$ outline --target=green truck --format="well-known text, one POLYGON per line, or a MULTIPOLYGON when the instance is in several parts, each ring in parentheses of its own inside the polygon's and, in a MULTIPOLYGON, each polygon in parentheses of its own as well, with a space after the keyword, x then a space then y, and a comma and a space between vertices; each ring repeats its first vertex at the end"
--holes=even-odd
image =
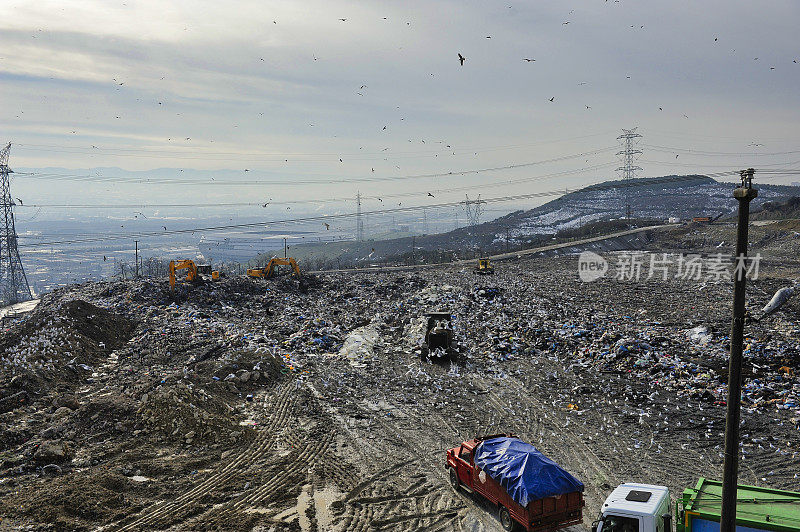
MULTIPOLYGON (((619 486, 607 497, 598 519, 592 526, 592 532, 672 532, 669 491, 668 487, 634 483, 627 483, 619 486)), ((800 493, 762 487, 739 485, 737 495, 736 532, 800 532, 800 493)), ((722 482, 700 478, 695 487, 685 489, 681 498, 675 502, 675 532, 719 532, 722 494, 722 482)))

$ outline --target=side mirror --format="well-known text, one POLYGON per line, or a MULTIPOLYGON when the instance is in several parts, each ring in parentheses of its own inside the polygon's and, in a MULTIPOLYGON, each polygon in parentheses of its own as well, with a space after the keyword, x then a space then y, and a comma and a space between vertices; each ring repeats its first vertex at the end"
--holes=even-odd
POLYGON ((668 512, 662 515, 662 516, 664 527, 664 532, 672 532, 672 523, 671 525, 672 518, 671 514, 668 512))

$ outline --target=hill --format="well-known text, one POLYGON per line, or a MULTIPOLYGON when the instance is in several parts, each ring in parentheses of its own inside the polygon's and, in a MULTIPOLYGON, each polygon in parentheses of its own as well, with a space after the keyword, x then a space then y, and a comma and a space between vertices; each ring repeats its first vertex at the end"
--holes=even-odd
MULTIPOLYGON (((618 231, 623 226, 641 226, 664 222, 673 216, 685 220, 697 216, 722 216, 734 212, 737 205, 731 194, 735 184, 722 183, 703 175, 672 175, 660 177, 635 179, 627 182, 618 180, 608 181, 573 191, 533 209, 515 212, 475 226, 460 228, 446 233, 360 242, 341 242, 294 247, 291 255, 306 262, 307 267, 318 269, 369 263, 439 261, 469 257, 479 254, 536 246, 558 237, 618 231), (632 214, 632 220, 625 217, 628 204, 632 214)), ((759 197, 751 204, 755 211, 768 202, 779 202, 800 194, 800 187, 759 184, 759 197)), ((269 259, 269 253, 256 258, 254 262, 261 263, 269 259)))

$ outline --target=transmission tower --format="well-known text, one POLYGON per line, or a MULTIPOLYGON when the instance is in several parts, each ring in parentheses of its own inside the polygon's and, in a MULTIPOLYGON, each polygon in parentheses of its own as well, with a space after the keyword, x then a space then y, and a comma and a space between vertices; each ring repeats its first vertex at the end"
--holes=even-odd
POLYGON ((616 155, 621 156, 622 166, 617 168, 617 172, 620 172, 622 178, 626 183, 624 182, 626 198, 626 218, 630 219, 632 214, 630 203, 630 184, 628 181, 635 178, 635 172, 643 169, 635 164, 635 159, 643 152, 635 147, 642 135, 636 133, 636 128, 628 130, 622 128, 623 134, 617 137, 617 140, 624 141, 624 150, 617 152, 616 155))
POLYGON ((10 143, 0 151, 0 203, 2 210, 2 228, 0 228, 0 296, 4 305, 9 305, 25 301, 31 300, 32 296, 19 255, 17 244, 17 236, 15 230, 13 210, 15 203, 10 194, 10 181, 9 174, 14 172, 8 167, 9 154, 11 145, 10 143))
POLYGON ((487 202, 481 199, 479 194, 476 200, 470 200, 467 194, 465 201, 461 202, 466 213, 468 221, 470 226, 478 225, 483 209, 482 205, 487 202))
POLYGON ((364 236, 364 225, 362 217, 361 206, 361 195, 359 190, 356 197, 357 203, 357 241, 362 243, 364 236))

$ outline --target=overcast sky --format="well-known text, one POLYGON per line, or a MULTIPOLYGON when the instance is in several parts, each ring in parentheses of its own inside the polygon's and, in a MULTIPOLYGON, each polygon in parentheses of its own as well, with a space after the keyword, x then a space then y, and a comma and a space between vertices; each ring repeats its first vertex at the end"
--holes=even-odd
MULTIPOLYGON (((26 203, 268 201, 352 198, 358 189, 368 197, 368 209, 387 204, 372 197, 398 195, 391 202, 419 205, 473 196, 494 197, 571 188, 615 177, 620 129, 637 127, 642 136, 639 176, 717 172, 745 167, 799 168, 800 132, 800 2, 640 1, 509 2, 445 1, 430 2, 242 1, 206 2, 4 1, 0 25, 0 140, 13 142, 10 165, 16 169, 54 167, 74 169, 52 177, 17 175, 13 187, 26 203), (63 174, 131 179, 135 170, 147 178, 168 177, 197 182, 167 185, 74 179, 63 174), (409 176, 517 166, 474 174, 404 179, 409 176), (404 178, 356 183, 354 178, 404 178)), ((353 211, 353 202, 313 204, 327 212, 353 211)), ((774 183, 800 181, 798 176, 768 179, 774 183)))

